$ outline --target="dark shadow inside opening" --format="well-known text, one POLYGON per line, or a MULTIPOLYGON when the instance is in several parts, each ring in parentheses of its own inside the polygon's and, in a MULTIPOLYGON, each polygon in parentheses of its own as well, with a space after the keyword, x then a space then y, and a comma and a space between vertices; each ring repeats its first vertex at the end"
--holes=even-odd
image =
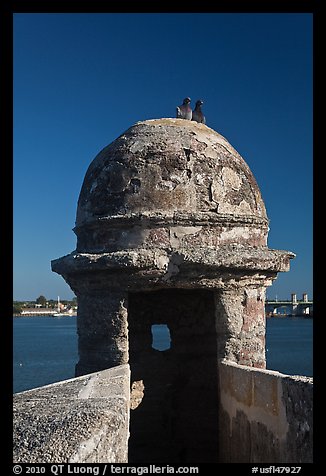
POLYGON ((185 463, 206 463, 218 461, 218 397, 217 342, 215 319, 214 292, 206 290, 192 290, 172 289, 152 292, 130 293, 128 306, 129 348, 132 387, 129 448, 129 462, 137 464, 146 463, 174 464, 185 463), (152 347, 152 326, 161 324, 168 326, 171 338, 171 347, 167 350, 157 350, 152 347))

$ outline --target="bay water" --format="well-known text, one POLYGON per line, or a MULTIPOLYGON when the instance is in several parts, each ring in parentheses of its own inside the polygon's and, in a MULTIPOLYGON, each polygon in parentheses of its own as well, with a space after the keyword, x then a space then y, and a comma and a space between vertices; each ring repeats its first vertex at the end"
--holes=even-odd
MULTIPOLYGON (((14 337, 13 348, 13 389, 14 393, 34 388, 62 380, 73 378, 78 357, 77 335, 76 326, 78 317, 71 316, 53 317, 21 317, 13 319, 13 333, 14 337)), ((313 376, 313 368, 312 352, 313 344, 313 320, 309 318, 301 318, 284 317, 280 318, 268 318, 266 325, 266 350, 267 368, 291 375, 298 375, 313 376)), ((169 337, 165 326, 153 326, 153 347, 159 350, 163 350, 169 347, 169 337)))

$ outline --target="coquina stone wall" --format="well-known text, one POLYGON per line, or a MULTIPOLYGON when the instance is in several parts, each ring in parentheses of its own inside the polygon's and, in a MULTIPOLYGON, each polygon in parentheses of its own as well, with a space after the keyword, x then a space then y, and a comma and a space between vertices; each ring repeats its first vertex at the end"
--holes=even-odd
POLYGON ((128 461, 129 416, 130 370, 128 365, 122 365, 104 371, 22 392, 14 395, 13 410, 13 463, 90 463, 105 462, 124 463, 128 461))
POLYGON ((312 378, 300 376, 290 376, 277 372, 248 367, 224 360, 219 363, 219 400, 220 404, 219 419, 219 462, 226 463, 253 463, 296 464, 313 462, 313 383, 312 378))
MULTIPOLYGON (((179 361, 184 370, 175 367, 175 356, 152 350, 150 358, 152 366, 147 366, 144 373, 136 364, 134 370, 134 382, 129 396, 129 365, 116 366, 111 369, 19 393, 14 396, 14 422, 13 463, 124 463, 129 462, 134 464, 153 463, 169 464, 190 462, 195 463, 259 463, 290 464, 311 463, 313 450, 312 379, 300 376, 288 376, 277 372, 244 366, 225 360, 220 361, 218 368, 212 368, 209 349, 201 349, 204 358, 198 360, 195 348, 192 360, 187 351, 179 361), (129 427, 129 412, 139 411, 129 427), (143 385, 149 377, 150 385, 143 385), (187 448, 193 449, 187 454, 187 448), (164 371, 157 372, 158 367, 164 371)), ((145 347, 142 339, 138 351, 143 352, 145 347)), ((135 342, 132 352, 137 352, 137 347, 135 342)), ((197 349, 201 345, 199 335, 197 349)), ((137 363, 143 362, 140 356, 137 363)))

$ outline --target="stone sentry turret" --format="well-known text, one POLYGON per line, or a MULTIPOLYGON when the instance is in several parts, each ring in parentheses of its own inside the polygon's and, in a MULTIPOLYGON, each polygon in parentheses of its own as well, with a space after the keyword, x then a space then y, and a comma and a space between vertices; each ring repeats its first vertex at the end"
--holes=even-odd
POLYGON ((288 271, 293 253, 267 248, 268 221, 264 204, 256 180, 245 161, 224 137, 205 125, 192 121, 165 118, 138 122, 100 152, 89 166, 79 197, 75 232, 77 236, 77 250, 52 262, 52 269, 64 277, 78 298, 78 317, 79 361, 76 367, 76 376, 130 362, 133 394, 131 419, 129 457, 131 462, 146 461, 146 454, 156 455, 156 462, 187 461, 187 454, 195 450, 199 461, 215 461, 217 440, 218 360, 225 358, 236 363, 265 369, 265 290, 281 271, 288 271), (152 348, 152 327, 156 324, 167 324, 171 337, 171 349, 161 352, 152 348))

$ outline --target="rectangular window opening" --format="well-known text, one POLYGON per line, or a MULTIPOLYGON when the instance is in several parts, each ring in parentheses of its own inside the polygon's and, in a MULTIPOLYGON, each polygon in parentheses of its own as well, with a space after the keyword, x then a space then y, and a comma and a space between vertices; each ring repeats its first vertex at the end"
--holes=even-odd
POLYGON ((154 324, 151 326, 152 338, 152 348, 159 351, 165 351, 170 349, 171 347, 171 339, 169 327, 165 324, 154 324))

